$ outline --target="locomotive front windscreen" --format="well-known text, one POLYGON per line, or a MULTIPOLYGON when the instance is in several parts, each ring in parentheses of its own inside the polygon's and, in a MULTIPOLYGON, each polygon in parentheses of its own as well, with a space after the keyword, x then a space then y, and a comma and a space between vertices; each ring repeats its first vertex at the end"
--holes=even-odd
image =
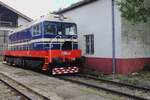
POLYGON ((76 24, 72 23, 56 22, 50 22, 46 21, 45 23, 44 21, 44 33, 46 34, 55 35, 59 35, 57 34, 62 35, 76 35, 77 33, 77 31, 76 24))

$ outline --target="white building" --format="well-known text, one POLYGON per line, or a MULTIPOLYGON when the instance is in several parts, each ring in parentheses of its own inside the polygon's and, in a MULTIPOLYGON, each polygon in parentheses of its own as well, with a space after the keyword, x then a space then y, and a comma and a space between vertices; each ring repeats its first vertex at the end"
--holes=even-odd
MULTIPOLYGON (((62 14, 66 16, 71 17, 73 21, 77 23, 78 28, 79 40, 79 46, 81 50, 82 48, 83 54, 83 55, 87 57, 87 61, 84 67, 88 67, 107 74, 111 74, 113 71, 112 60, 113 62, 113 55, 115 58, 115 69, 116 73, 128 74, 139 70, 143 68, 147 63, 150 63, 150 27, 150 23, 142 24, 137 25, 135 26, 131 24, 127 21, 121 17, 121 13, 118 8, 116 4, 114 8, 113 8, 112 4, 112 0, 84 0, 82 1, 62 10, 61 10, 56 13, 61 14, 62 14), (115 36, 113 39, 113 33, 114 32, 115 36), (113 27, 115 28, 113 32, 113 27), (114 20, 114 25, 113 23, 114 20)), ((147 0, 147 5, 150 5, 150 4, 149 0, 147 0)))
POLYGON ((7 39, 8 41, 7 35, 8 37, 8 32, 14 29, 27 23, 31 21, 32 21, 32 19, 23 14, 16 10, 4 3, 0 1, 0 54, 1 56, 1 51, 3 50, 6 45, 4 44, 7 44, 7 39))

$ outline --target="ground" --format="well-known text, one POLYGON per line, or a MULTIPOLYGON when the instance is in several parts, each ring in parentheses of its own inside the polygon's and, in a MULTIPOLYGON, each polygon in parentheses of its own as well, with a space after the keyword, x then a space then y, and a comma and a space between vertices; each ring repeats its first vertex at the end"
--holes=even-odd
POLYGON ((139 86, 146 87, 150 88, 150 71, 139 71, 141 72, 137 72, 129 75, 116 75, 116 79, 121 82, 126 83, 127 83, 139 86))
MULTIPOLYGON (((18 82, 35 91, 51 99, 52 100, 128 100, 119 96, 108 93, 109 92, 100 91, 79 85, 73 84, 72 83, 60 80, 53 77, 48 77, 50 76, 28 70, 23 69, 16 67, 9 66, 7 65, 3 65, 1 62, 0 65, 0 74, 3 74, 18 82)), ((150 72, 148 71, 139 71, 141 72, 130 74, 132 75, 116 75, 115 77, 115 81, 125 82, 128 83, 132 84, 137 85, 148 87, 150 86, 150 72)), ((99 78, 103 78, 108 80, 112 80, 112 75, 104 75, 95 71, 92 71, 92 74, 94 74, 98 76, 99 78)), ((2 77, 0 77, 0 78, 4 78, 2 77)), ((87 70, 86 72, 88 72, 87 70)))
POLYGON ((87 87, 74 84, 51 77, 50 77, 46 75, 28 70, 26 70, 19 68, 9 66, 1 64, 0 65, 0 74, 2 73, 7 76, 16 81, 26 86, 27 87, 32 89, 32 90, 37 92, 47 97, 52 100, 124 100, 122 97, 115 95, 110 94, 104 91, 98 91, 94 89, 89 88, 87 87))
MULTIPOLYGON (((100 78, 107 79, 108 80, 112 80, 124 83, 126 83, 139 86, 146 87, 150 88, 150 70, 146 69, 142 70, 138 72, 133 73, 128 75, 124 75, 116 74, 114 79, 113 80, 113 75, 105 75, 101 73, 94 70, 89 70, 91 69, 87 70, 86 69, 86 73, 94 75, 100 78)), ((84 71, 85 73, 85 70, 84 71)))

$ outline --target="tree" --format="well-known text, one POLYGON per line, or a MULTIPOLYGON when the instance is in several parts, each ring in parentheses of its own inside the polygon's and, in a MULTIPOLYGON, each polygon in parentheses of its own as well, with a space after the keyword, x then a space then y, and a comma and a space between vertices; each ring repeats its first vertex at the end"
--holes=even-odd
POLYGON ((122 13, 122 17, 123 17, 132 23, 142 23, 140 22, 146 23, 148 21, 148 17, 150 17, 150 7, 146 7, 145 4, 145 0, 121 0, 117 2, 118 6, 119 4, 120 10, 122 13))

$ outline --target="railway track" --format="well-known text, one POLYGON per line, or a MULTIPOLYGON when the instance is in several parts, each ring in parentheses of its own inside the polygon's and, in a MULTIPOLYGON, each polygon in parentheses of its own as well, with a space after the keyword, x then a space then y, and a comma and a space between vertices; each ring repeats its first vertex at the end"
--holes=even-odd
POLYGON ((117 82, 101 79, 99 79, 95 77, 87 75, 77 74, 79 75, 67 76, 59 76, 55 77, 58 78, 62 80, 69 81, 73 83, 76 83, 77 84, 86 86, 92 88, 99 90, 103 90, 108 92, 114 94, 126 97, 126 98, 138 100, 150 100, 150 89, 148 88, 140 87, 127 84, 117 82))
POLYGON ((150 88, 142 87, 129 84, 118 82, 104 79, 95 77, 95 76, 90 75, 78 74, 77 76, 85 78, 93 79, 94 80, 103 82, 111 84, 123 86, 128 87, 134 89, 134 88, 140 90, 146 91, 150 91, 150 88))
MULTIPOLYGON (((138 100, 150 100, 150 90, 149 88, 141 87, 136 86, 122 83, 113 81, 111 81, 103 79, 99 79, 93 76, 89 75, 81 74, 77 74, 77 75, 61 76, 55 76, 56 77, 54 78, 58 78, 62 80, 69 81, 73 83, 76 83, 77 84, 86 86, 92 88, 99 90, 103 90, 113 94, 115 94, 129 98, 135 99, 138 100)), ((53 76, 51 76, 51 77, 55 77, 53 76)), ((46 73, 45 75, 47 75, 46 73)))
POLYGON ((6 75, 2 73, 0 73, 0 96, 0 100, 45 100, 50 100, 48 97, 44 96, 41 94, 31 89, 25 85, 22 84, 18 82, 6 75), (5 94, 5 90, 8 91, 9 91, 6 95, 5 94), (4 97, 6 97, 6 98, 3 98, 1 98, 1 94, 2 96, 3 97, 3 93, 4 95, 4 97), (8 96, 9 98, 7 99, 7 98, 7 94, 8 94, 8 96), (13 99, 14 97, 18 97, 14 99, 13 99), (2 88, 1 87, 4 87, 4 89, 2 88), (13 94, 11 95, 9 96, 10 95, 9 94, 13 94))
POLYGON ((3 100, 32 100, 30 98, 19 91, 4 81, 0 79, 0 99, 3 100))

